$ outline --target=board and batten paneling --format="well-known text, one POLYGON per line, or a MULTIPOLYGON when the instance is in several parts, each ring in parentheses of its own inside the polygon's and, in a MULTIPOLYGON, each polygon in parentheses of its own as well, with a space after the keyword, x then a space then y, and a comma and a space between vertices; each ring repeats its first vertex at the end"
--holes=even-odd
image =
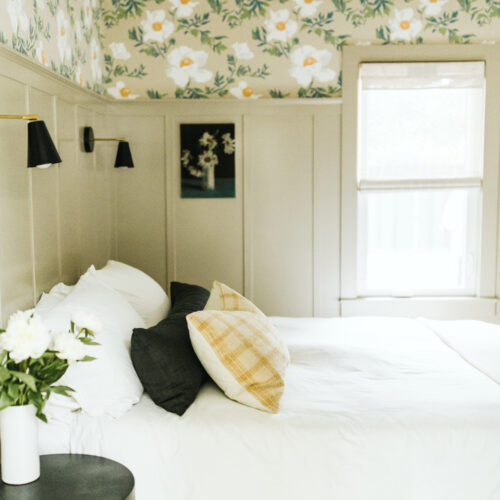
POLYGON ((0 326, 5 326, 9 316, 17 310, 33 307, 41 294, 60 280, 72 285, 90 264, 101 266, 116 253, 113 225, 115 220, 113 179, 109 174, 112 168, 111 149, 95 154, 81 153, 81 127, 96 124, 105 128, 108 120, 105 102, 72 85, 62 81, 41 68, 37 68, 2 51, 0 55, 0 114, 38 114, 46 124, 64 162, 46 169, 28 169, 26 165, 27 145, 27 123, 21 120, 0 120, 0 242, 0 326))

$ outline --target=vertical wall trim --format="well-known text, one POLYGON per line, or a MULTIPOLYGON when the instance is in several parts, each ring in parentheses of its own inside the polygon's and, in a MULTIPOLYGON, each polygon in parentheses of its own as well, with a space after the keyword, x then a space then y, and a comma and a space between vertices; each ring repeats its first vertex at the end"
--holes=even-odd
MULTIPOLYGON (((62 242, 61 219, 60 215, 61 207, 61 201, 60 199, 61 195, 60 191, 61 187, 60 178, 60 168, 61 164, 58 164, 51 167, 56 169, 56 215, 57 237, 57 257, 59 278, 58 281, 62 281, 62 242)), ((52 100, 54 131, 54 140, 60 150, 59 137, 58 119, 57 110, 57 97, 52 95, 52 100)))
POLYGON ((249 143, 250 140, 249 135, 251 128, 249 124, 252 118, 252 114, 244 114, 242 118, 242 137, 243 151, 245 154, 243 162, 245 166, 243 170, 243 187, 244 191, 243 206, 243 254, 244 258, 243 265, 243 294, 251 300, 254 300, 253 261, 253 246, 252 242, 253 222, 251 213, 252 191, 251 187, 252 153, 252 149, 249 143))
POLYGON ((312 246, 311 253, 312 264, 311 262, 312 278, 312 315, 317 317, 318 311, 316 300, 317 295, 316 290, 317 284, 316 269, 317 254, 318 252, 316 237, 317 232, 315 227, 316 219, 316 200, 315 195, 316 191, 315 187, 316 181, 316 163, 317 157, 315 153, 316 125, 316 118, 314 112, 311 116, 311 191, 311 201, 312 205, 311 212, 311 242, 312 246))

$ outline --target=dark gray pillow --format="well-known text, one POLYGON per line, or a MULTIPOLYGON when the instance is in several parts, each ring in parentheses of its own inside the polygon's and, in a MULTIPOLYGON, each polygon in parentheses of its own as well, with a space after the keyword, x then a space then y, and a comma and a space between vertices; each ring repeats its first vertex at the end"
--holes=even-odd
POLYGON ((131 356, 134 367, 146 391, 155 403, 168 411, 182 415, 196 398, 201 386, 208 378, 191 345, 187 323, 186 316, 192 312, 199 311, 203 309, 209 298, 209 291, 199 286, 172 282, 170 289, 170 296, 172 305, 167 317, 155 326, 148 329, 139 328, 134 329, 131 342, 131 356))

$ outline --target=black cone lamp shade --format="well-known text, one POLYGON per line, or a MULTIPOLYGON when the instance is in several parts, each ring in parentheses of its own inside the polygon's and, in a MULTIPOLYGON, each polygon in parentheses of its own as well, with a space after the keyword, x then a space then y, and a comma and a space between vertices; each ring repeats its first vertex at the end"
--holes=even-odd
POLYGON ((129 168, 134 168, 134 165, 130 149, 129 143, 125 141, 119 141, 118 146, 117 154, 114 167, 116 168, 120 168, 124 167, 129 168))
POLYGON ((56 163, 61 163, 61 159, 56 149, 48 131, 44 121, 37 120, 28 122, 28 167, 30 168, 37 167, 44 168, 56 163))

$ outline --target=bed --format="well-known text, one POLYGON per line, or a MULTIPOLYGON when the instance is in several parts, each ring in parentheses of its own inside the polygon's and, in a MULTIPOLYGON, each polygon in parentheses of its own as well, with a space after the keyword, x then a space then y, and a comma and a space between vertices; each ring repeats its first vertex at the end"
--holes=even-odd
POLYGON ((70 421, 40 425, 40 453, 67 452, 97 454, 119 461, 131 469, 136 479, 136 500, 255 500, 301 500, 308 498, 318 500, 500 500, 500 326, 474 321, 444 322, 389 318, 344 318, 322 319, 272 318, 290 349, 291 363, 287 371, 285 391, 277 414, 265 413, 231 401, 212 383, 205 384, 194 403, 181 418, 156 406, 145 393, 137 405, 118 419, 74 413, 70 421))

